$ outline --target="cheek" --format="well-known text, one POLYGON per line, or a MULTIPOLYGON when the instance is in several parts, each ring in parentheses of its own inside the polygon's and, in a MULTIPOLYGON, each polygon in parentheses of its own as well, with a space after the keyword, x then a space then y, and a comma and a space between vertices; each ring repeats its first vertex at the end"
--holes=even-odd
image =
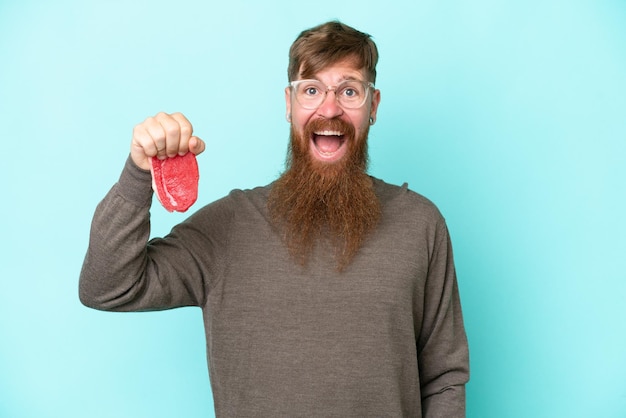
POLYGON ((355 129, 357 133, 363 132, 369 128, 369 114, 363 115, 364 114, 361 114, 357 115, 352 118, 352 122, 354 125, 355 129))
POLYGON ((292 114, 292 127, 300 134, 304 133, 304 128, 309 120, 311 115, 303 112, 294 110, 292 114))

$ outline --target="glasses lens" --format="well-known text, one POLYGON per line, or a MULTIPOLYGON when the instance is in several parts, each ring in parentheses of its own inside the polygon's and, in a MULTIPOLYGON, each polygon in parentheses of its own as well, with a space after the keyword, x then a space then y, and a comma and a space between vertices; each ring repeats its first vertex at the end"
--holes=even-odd
POLYGON ((348 108, 357 108, 363 105, 367 97, 368 90, 365 84, 359 81, 353 80, 347 80, 338 85, 336 91, 336 97, 341 106, 348 108))
POLYGON ((326 90, 326 86, 322 83, 316 80, 303 80, 293 84, 295 96, 300 105, 308 109, 314 109, 320 106, 324 99, 326 90))

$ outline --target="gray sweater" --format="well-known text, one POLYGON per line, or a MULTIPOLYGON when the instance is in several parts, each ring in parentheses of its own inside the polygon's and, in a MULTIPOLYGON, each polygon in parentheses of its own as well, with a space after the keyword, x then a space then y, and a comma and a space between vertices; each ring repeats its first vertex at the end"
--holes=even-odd
POLYGON ((306 268, 294 263, 270 223, 266 205, 270 186, 233 191, 226 197, 204 207, 177 226, 166 237, 149 240, 150 229, 149 212, 152 199, 151 176, 128 160, 119 180, 95 210, 89 245, 80 278, 80 299, 87 307, 115 311, 144 311, 196 305, 202 309, 206 332, 207 356, 217 417, 465 417, 465 385, 469 377, 468 347, 463 322, 449 236, 444 219, 431 202, 404 187, 393 186, 375 179, 375 190, 380 199, 383 213, 381 222, 350 265, 339 274, 329 250, 319 245, 306 268))

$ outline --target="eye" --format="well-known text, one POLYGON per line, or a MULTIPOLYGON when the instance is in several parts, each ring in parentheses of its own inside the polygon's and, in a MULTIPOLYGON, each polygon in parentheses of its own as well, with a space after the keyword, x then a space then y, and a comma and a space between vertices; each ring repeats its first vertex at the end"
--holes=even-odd
POLYGON ((353 100, 358 99, 362 96, 363 92, 361 87, 355 83, 349 82, 342 86, 339 93, 342 98, 349 100, 353 100))
POLYGON ((349 97, 353 97, 358 96, 359 92, 352 88, 348 88, 346 89, 345 89, 343 94, 349 97))
POLYGON ((317 87, 313 86, 308 86, 303 89, 303 94, 310 96, 314 96, 318 94, 319 93, 319 89, 317 87))
POLYGON ((323 88, 314 80, 307 80, 300 83, 297 88, 297 93, 299 97, 306 98, 313 98, 321 96, 323 93, 323 88))

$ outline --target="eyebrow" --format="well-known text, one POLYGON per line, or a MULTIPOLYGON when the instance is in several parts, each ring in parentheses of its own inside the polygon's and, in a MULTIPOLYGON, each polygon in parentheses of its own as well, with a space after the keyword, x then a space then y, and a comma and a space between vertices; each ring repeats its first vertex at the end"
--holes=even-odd
MULTIPOLYGON (((339 76, 341 77, 337 80, 336 84, 339 84, 345 81, 353 81, 366 82, 368 81, 354 76, 342 74, 344 75, 339 76)), ((316 77, 316 78, 313 79, 324 83, 320 79, 316 77)))
POLYGON ((339 82, 348 81, 364 81, 359 78, 352 76, 344 75, 343 74, 339 80, 339 82))

